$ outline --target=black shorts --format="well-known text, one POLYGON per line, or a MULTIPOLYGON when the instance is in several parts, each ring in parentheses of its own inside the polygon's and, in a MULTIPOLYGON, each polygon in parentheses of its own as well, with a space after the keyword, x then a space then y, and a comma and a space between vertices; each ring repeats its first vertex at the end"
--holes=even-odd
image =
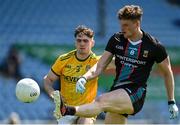
POLYGON ((140 86, 135 85, 135 82, 133 85, 133 83, 131 84, 122 85, 117 87, 112 87, 110 91, 112 91, 118 89, 123 89, 127 92, 130 97, 134 110, 134 113, 132 114, 121 114, 127 117, 129 115, 134 115, 139 112, 142 108, 144 104, 144 102, 146 95, 146 87, 140 86))

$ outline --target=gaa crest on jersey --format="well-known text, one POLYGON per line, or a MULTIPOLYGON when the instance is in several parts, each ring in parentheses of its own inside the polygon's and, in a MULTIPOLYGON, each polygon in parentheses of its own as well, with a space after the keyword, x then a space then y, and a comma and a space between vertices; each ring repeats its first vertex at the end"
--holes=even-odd
POLYGON ((143 57, 147 58, 148 56, 149 51, 145 50, 144 49, 143 56, 143 57))
POLYGON ((87 71, 92 67, 90 65, 86 65, 86 66, 85 70, 87 71))
POLYGON ((70 69, 71 69, 71 65, 68 65, 68 64, 64 67, 70 69))

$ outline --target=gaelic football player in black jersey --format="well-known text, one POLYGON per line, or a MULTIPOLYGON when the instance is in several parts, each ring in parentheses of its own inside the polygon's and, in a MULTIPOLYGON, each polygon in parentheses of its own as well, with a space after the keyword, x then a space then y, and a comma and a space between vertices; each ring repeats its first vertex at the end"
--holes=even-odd
POLYGON ((112 59, 115 56, 116 76, 113 85, 110 92, 103 94, 96 99, 93 103, 88 104, 74 107, 64 106, 62 102, 61 108, 62 108, 61 112, 62 116, 65 115, 75 115, 85 117, 90 117, 98 115, 102 111, 108 112, 106 114, 105 123, 110 124, 122 124, 127 123, 127 116, 136 114, 142 109, 144 102, 146 94, 146 83, 151 71, 153 64, 156 62, 163 75, 167 92, 169 109, 170 114, 170 118, 176 118, 178 115, 178 107, 176 106, 174 94, 174 79, 172 71, 169 57, 164 47, 158 40, 147 33, 141 29, 141 20, 143 12, 139 6, 131 5, 126 5, 118 11, 118 17, 121 28, 121 32, 115 33, 110 39, 100 60, 85 74, 77 81, 76 86, 76 92, 82 93, 86 91, 86 85, 87 81, 97 77, 106 67, 112 59))

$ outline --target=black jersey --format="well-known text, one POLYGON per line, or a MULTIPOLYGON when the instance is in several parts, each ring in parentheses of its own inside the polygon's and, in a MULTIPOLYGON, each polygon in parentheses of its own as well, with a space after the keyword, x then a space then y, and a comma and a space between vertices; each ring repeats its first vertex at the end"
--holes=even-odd
POLYGON ((110 39, 105 49, 107 51, 112 53, 115 57, 116 72, 116 76, 114 82, 114 87, 117 87, 124 84, 134 84, 138 86, 146 86, 146 83, 153 65, 155 62, 158 63, 162 62, 166 57, 167 59, 167 53, 165 49, 160 43, 159 41, 147 33, 146 34, 143 30, 143 36, 141 40, 141 42, 136 45, 133 45, 129 40, 125 38, 121 32, 115 33, 110 39))

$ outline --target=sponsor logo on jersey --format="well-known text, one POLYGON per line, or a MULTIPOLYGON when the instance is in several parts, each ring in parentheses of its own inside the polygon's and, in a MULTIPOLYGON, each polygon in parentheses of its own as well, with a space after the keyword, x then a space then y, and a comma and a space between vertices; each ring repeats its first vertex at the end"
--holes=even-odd
POLYGON ((64 76, 64 80, 71 83, 76 83, 78 79, 78 77, 68 76, 64 76))
POLYGON ((118 57, 120 60, 125 62, 125 63, 129 62, 133 64, 144 65, 146 64, 146 61, 144 61, 132 58, 124 56, 118 55, 115 56, 118 57))

